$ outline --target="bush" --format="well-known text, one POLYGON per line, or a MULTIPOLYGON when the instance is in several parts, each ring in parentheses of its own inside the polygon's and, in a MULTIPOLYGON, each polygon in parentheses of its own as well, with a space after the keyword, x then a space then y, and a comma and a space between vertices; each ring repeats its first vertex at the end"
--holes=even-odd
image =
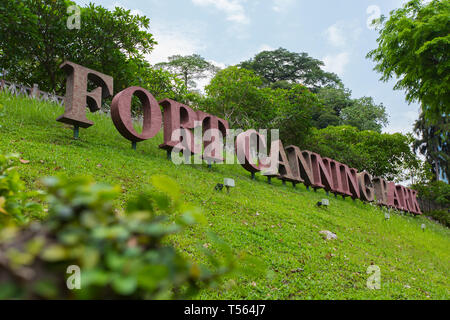
POLYGON ((418 197, 423 200, 432 202, 436 205, 440 205, 444 208, 441 210, 433 210, 425 213, 429 216, 435 219, 446 226, 450 226, 450 186, 448 183, 441 181, 435 181, 425 184, 416 184, 412 185, 412 188, 418 191, 418 197))
POLYGON ((438 221, 442 224, 448 227, 450 227, 450 211, 448 210, 433 210, 435 211, 428 212, 427 215, 438 221))
MULTIPOLYGON (((189 298, 196 294, 200 288, 209 286, 234 269, 235 260, 226 244, 217 242, 215 246, 222 253, 213 255, 209 249, 202 248, 209 259, 208 267, 188 261, 165 241, 169 235, 181 232, 185 228, 201 220, 198 210, 182 203, 178 186, 168 178, 154 176, 152 182, 158 192, 141 194, 128 203, 124 211, 114 210, 113 201, 119 194, 121 188, 95 183, 91 178, 76 178, 70 181, 65 178, 47 178, 42 181, 47 189, 49 209, 47 219, 22 228, 11 226, 0 229, 0 299, 77 299, 117 299, 121 298, 140 299, 166 299, 189 298), (81 271, 81 290, 68 290, 68 282, 76 284, 68 272, 68 266, 78 266, 81 271)), ((18 207, 27 206, 20 198, 18 207)), ((15 173, 9 180, 17 181, 18 177, 15 173)), ((14 189, 20 184, 13 185, 14 189)))
POLYGON ((443 206, 450 207, 450 186, 448 183, 441 181, 434 181, 427 184, 416 184, 411 187, 418 191, 418 198, 424 199, 432 201, 443 206))
POLYGON ((32 192, 26 192, 24 183, 13 165, 19 161, 18 155, 4 155, 0 154, 0 228, 2 225, 17 224, 24 225, 34 218, 41 218, 45 215, 42 205, 38 202, 33 201, 32 199, 38 200, 43 197, 43 193, 38 191, 32 192))
POLYGON ((373 131, 359 131, 357 128, 349 126, 330 126, 320 130, 313 128, 310 135, 298 146, 304 149, 319 153, 323 157, 328 157, 348 165, 360 171, 366 170, 374 176, 380 176, 392 181, 402 181, 406 179, 404 175, 405 167, 410 168, 416 166, 417 160, 409 145, 410 141, 409 137, 398 133, 393 134, 383 133, 383 134, 373 131))

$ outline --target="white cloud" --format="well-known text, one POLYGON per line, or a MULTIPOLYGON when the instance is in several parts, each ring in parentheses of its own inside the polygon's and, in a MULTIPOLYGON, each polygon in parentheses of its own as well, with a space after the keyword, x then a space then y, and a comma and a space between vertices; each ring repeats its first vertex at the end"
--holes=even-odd
POLYGON ((147 56, 147 59, 152 65, 161 62, 166 62, 168 57, 179 54, 180 55, 188 55, 198 53, 207 47, 201 42, 201 31, 199 31, 200 27, 192 25, 188 28, 181 24, 169 25, 165 21, 163 25, 154 21, 150 29, 151 32, 158 43, 155 47, 151 54, 147 56))
MULTIPOLYGON (((197 85, 197 89, 204 93, 204 89, 210 82, 213 77, 213 75, 209 75, 208 77, 196 80, 197 85)), ((211 63, 215 66, 221 68, 219 69, 224 69, 228 66, 225 63, 219 62, 212 60, 206 60, 211 63)))
MULTIPOLYGON (((194 31, 194 27, 189 34, 186 28, 179 26, 170 28, 166 26, 163 27, 159 25, 155 25, 151 29, 155 39, 158 43, 152 53, 145 58, 153 65, 160 62, 168 62, 168 57, 179 54, 184 56, 198 53, 206 48, 199 40, 199 32, 194 31)), ((204 92, 204 87, 209 84, 209 83, 213 76, 209 76, 206 78, 196 80, 197 88, 202 92, 204 92)), ((223 69, 227 67, 224 63, 212 60, 206 60, 219 68, 223 69)))
POLYGON ((325 32, 329 42, 334 46, 344 46, 346 42, 346 39, 341 28, 338 24, 333 24, 335 25, 330 26, 325 32))
POLYGON ((339 21, 327 28, 324 33, 326 37, 330 44, 336 47, 344 47, 348 45, 349 40, 354 41, 358 40, 362 32, 362 28, 358 26, 357 22, 349 22, 339 21))
POLYGON ((228 66, 224 63, 213 60, 206 60, 215 66, 221 69, 224 69, 228 66))
POLYGON ((258 53, 264 51, 272 51, 276 50, 275 48, 269 45, 265 44, 261 45, 258 49, 258 53))
POLYGON ((294 2, 294 0, 273 0, 274 5, 273 5, 272 9, 276 12, 281 12, 287 10, 289 6, 291 6, 294 2))
POLYGON ((119 2, 113 2, 115 3, 108 8, 111 10, 113 10, 115 7, 119 7, 128 10, 130 10, 132 15, 138 15, 142 16, 144 15, 143 12, 138 9, 133 9, 131 10, 123 5, 119 2))
POLYGON ((345 68, 345 66, 349 63, 350 59, 350 54, 347 52, 343 52, 336 55, 328 55, 326 56, 322 59, 325 65, 323 69, 328 72, 333 72, 341 76, 343 75, 345 68))
POLYGON ((242 4, 242 0, 192 0, 193 4, 200 6, 212 6, 216 7, 216 9, 224 12, 228 21, 234 22, 238 24, 249 24, 250 20, 246 13, 244 8, 242 4))
POLYGON ((404 134, 412 132, 412 129, 416 120, 419 118, 419 111, 417 110, 410 110, 400 113, 396 113, 394 117, 391 114, 391 119, 395 117, 396 121, 391 121, 389 125, 386 127, 384 131, 388 133, 396 133, 398 132, 404 134))

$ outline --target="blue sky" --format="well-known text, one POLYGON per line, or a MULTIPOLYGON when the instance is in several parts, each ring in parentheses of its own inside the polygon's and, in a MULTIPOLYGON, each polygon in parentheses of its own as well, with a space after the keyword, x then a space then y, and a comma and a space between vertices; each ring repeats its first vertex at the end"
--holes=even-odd
MULTIPOLYGON (((419 105, 415 104, 407 105, 404 92, 393 90, 394 82, 384 83, 379 81, 380 75, 373 70, 373 63, 364 57, 370 50, 376 48, 377 32, 369 28, 367 23, 378 14, 388 15, 392 9, 400 7, 405 1, 399 0, 198 0, 94 0, 95 3, 110 9, 116 6, 121 6, 150 18, 150 30, 159 44, 148 58, 151 63, 165 61, 167 57, 176 54, 188 54, 197 53, 220 66, 233 65, 250 58, 260 51, 282 47, 295 52, 304 52, 325 62, 325 69, 337 73, 352 92, 353 97, 372 96, 377 103, 382 103, 386 106, 390 123, 385 132, 411 132, 414 121, 418 118, 419 105)), ((83 0, 76 3, 83 5, 89 2, 83 0)))

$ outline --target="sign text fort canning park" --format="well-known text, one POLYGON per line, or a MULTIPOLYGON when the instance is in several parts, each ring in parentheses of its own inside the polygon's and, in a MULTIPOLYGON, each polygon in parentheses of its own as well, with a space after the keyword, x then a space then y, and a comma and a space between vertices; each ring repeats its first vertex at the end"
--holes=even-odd
MULTIPOLYGON (((153 138, 164 127, 164 143, 158 146, 172 155, 172 161, 180 163, 190 163, 191 156, 207 163, 224 163, 224 149, 229 151, 232 145, 232 157, 227 156, 226 163, 237 161, 253 175, 258 172, 268 177, 273 177, 296 184, 301 183, 315 189, 321 188, 336 195, 346 196, 388 207, 415 214, 421 214, 416 191, 378 177, 372 177, 367 171, 359 172, 355 169, 329 158, 322 157, 316 153, 291 146, 284 148, 276 133, 271 133, 271 142, 267 144, 267 136, 263 131, 249 130, 237 133, 230 129, 227 121, 201 111, 195 111, 188 106, 169 99, 157 101, 149 91, 139 87, 130 87, 120 92, 113 98, 111 106, 111 115, 113 123, 121 135, 132 142, 134 147, 139 142, 153 138), (134 128, 131 113, 132 96, 139 98, 143 108, 143 123, 142 132, 138 133, 134 128)), ((64 62, 61 67, 67 74, 65 113, 56 120, 77 127, 87 128, 95 124, 86 118, 86 104, 92 113, 100 109, 102 99, 111 96, 113 92, 113 78, 71 62, 64 62), (88 79, 98 87, 88 93, 88 79)))

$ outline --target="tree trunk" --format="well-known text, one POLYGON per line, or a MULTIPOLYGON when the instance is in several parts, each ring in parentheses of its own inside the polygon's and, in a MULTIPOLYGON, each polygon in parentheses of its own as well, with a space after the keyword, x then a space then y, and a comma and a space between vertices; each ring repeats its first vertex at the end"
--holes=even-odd
POLYGON ((434 166, 435 164, 436 181, 440 181, 439 165, 438 156, 438 152, 437 148, 438 149, 436 144, 434 144, 435 160, 434 158, 435 163, 434 166))

